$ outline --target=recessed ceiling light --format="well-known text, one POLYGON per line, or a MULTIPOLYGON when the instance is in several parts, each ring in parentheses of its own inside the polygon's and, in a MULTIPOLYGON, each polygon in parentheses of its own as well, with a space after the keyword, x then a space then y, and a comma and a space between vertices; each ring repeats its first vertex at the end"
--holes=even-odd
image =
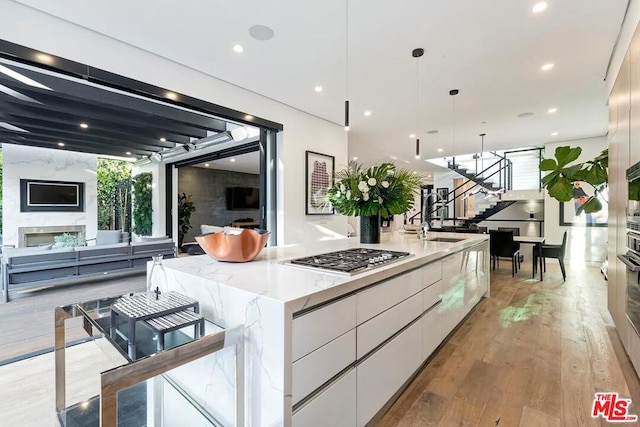
POLYGON ((161 138, 160 139, 161 142, 166 142, 166 138, 163 137, 161 138))
POLYGON ((523 113, 518 114, 518 117, 524 118, 525 117, 529 117, 535 114, 532 112, 525 112, 523 113))
POLYGON ((426 132, 428 133, 426 134, 436 134, 440 132, 437 130, 430 130, 426 132))
POLYGON ((545 10, 548 6, 549 5, 545 2, 538 2, 533 6, 532 11, 534 13, 539 13, 545 10))
POLYGON ((87 123, 81 123, 80 126, 81 128, 86 129, 89 127, 87 123))
POLYGON ((242 53, 244 49, 241 45, 236 44, 236 45, 233 46, 233 51, 237 53, 242 53))
POLYGON ((351 159, 354 161, 358 160, 358 157, 355 157, 355 156, 351 159))
POLYGON ((416 137, 416 135, 414 134, 410 134, 409 137, 410 138, 412 139, 416 137))
POLYGON ((35 53, 35 57, 38 61, 43 62, 49 64, 50 64, 55 61, 54 60, 52 56, 47 54, 41 53, 37 53, 36 55, 35 53))
POLYGON ((371 116, 372 112, 370 111, 365 111, 364 114, 364 116, 371 116))
POLYGON ((165 96, 170 99, 173 100, 177 100, 178 96, 176 93, 172 92, 166 92, 165 96))
POLYGON ((266 41, 271 40, 274 36, 274 32, 271 28, 264 25, 254 25, 249 28, 249 33, 254 39, 262 41, 266 41))
POLYGON ((558 134, 558 132, 553 132, 552 131, 551 136, 557 136, 558 134))
POLYGON ((205 167, 209 167, 209 163, 205 163, 204 165, 205 167))
POLYGON ((124 154, 129 155, 133 154, 132 153, 128 151, 124 154))
POLYGON ((233 157, 232 159, 231 157, 230 162, 235 162, 236 161, 233 157))
POLYGON ((548 111, 548 113, 553 114, 551 113, 556 113, 558 109, 556 108, 549 108, 548 111))
POLYGON ((427 175, 428 178, 431 178, 431 175, 427 175))
POLYGON ((245 120, 253 120, 254 118, 254 116, 250 115, 246 114, 248 115, 245 115, 245 120))
POLYGON ((314 91, 317 92, 321 92, 323 91, 323 87, 321 86, 315 86, 314 91))
POLYGON ((437 151, 438 152, 440 153, 444 151, 443 150, 442 148, 438 148, 437 151))
POLYGON ((552 63, 546 63, 548 64, 544 64, 541 68, 542 71, 546 71, 551 70, 554 66, 554 64, 552 63))
POLYGON ((58 142, 58 143, 57 145, 61 147, 65 146, 65 143, 63 142, 58 142))

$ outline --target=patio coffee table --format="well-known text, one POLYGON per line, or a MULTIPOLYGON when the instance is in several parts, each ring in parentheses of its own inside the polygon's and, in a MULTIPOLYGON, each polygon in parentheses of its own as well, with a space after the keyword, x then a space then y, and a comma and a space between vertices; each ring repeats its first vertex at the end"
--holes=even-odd
POLYGON ((115 340, 117 334, 126 341, 128 346, 128 354, 132 361, 136 359, 136 323, 143 320, 157 335, 159 350, 161 350, 160 346, 164 341, 164 333, 184 327, 192 325, 200 329, 200 337, 204 332, 204 319, 199 314, 199 302, 174 291, 170 291, 157 295, 150 295, 146 293, 127 295, 120 298, 111 306, 110 321, 110 337, 115 340), (117 329, 117 316, 122 316, 126 319, 127 327, 126 334, 117 329))

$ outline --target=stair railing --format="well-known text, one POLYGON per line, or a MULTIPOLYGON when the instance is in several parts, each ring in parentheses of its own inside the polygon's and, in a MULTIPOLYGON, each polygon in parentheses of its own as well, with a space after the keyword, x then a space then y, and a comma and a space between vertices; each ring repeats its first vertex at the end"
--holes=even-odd
MULTIPOLYGON (((467 177, 468 181, 461 184, 448 192, 445 198, 436 206, 426 212, 426 217, 431 218, 441 206, 443 208, 460 198, 464 198, 468 193, 479 186, 483 186, 489 178, 498 175, 499 183, 499 187, 503 188, 502 182, 508 183, 503 187, 506 189, 511 189, 512 175, 512 162, 506 158, 496 153, 490 152, 500 159, 489 166, 474 176, 480 176, 483 178, 476 181, 467 177), (469 184, 469 180, 475 184, 456 195, 456 191, 469 184), (484 174, 496 166, 498 165, 497 169, 485 177, 484 174), (451 198, 452 193, 453 197, 451 198)), ((406 220, 412 224, 417 219, 422 220, 422 211, 419 211, 406 220)), ((455 171, 455 157, 452 157, 452 162, 449 162, 449 168, 455 171)), ((442 214, 442 220, 456 220, 455 216, 445 218, 442 214)))

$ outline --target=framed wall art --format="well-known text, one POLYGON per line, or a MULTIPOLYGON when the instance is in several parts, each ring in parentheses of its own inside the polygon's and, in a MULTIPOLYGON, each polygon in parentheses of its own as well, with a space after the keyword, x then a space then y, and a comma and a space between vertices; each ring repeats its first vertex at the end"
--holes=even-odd
POLYGON ((602 227, 606 227, 608 222, 608 215, 607 194, 600 194, 598 198, 602 204, 603 208, 599 211, 594 213, 588 213, 582 212, 578 215, 575 214, 577 210, 588 198, 594 194, 594 189, 588 184, 578 182, 574 182, 573 197, 569 202, 560 202, 559 213, 559 226, 566 226, 602 227))
POLYGON ((305 182, 306 194, 305 201, 306 199, 305 215, 330 215, 334 214, 334 210, 327 198, 327 193, 333 183, 334 167, 335 158, 332 156, 310 151, 306 151, 305 172, 306 170, 305 182))

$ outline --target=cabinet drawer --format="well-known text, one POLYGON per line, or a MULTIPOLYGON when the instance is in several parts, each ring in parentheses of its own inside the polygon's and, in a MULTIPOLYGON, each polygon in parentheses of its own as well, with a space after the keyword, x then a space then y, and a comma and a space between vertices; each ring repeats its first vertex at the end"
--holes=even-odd
POLYGON ((314 398, 308 402, 293 414, 292 423, 293 427, 354 427, 356 424, 356 372, 354 368, 314 398))
POLYGON ((350 364, 355 361, 356 351, 356 329, 352 330, 305 356, 293 363, 292 378, 292 396, 294 405, 334 376, 350 364))
POLYGON ((357 324, 361 324, 400 302, 421 291, 423 287, 422 280, 422 269, 418 269, 383 282, 357 294, 357 324))
POLYGON ((361 358, 382 342, 390 337, 423 313, 423 307, 422 294, 418 293, 357 327, 357 357, 361 358))
POLYGON ((418 321, 369 357, 357 367, 357 426, 364 426, 382 407, 420 366, 422 362, 422 323, 418 321))
POLYGON ((439 281, 429 286, 422 291, 423 307, 423 311, 427 310, 435 304, 441 299, 442 289, 442 281, 439 281))
POLYGON ((422 319, 423 344, 422 355, 423 360, 426 360, 440 344, 444 340, 443 328, 439 313, 440 303, 432 308, 429 312, 424 315, 422 319))
POLYGON ((437 261, 422 267, 423 283, 423 287, 429 286, 435 283, 440 280, 441 280, 442 276, 442 265, 441 261, 437 261))
POLYGON ((292 332, 292 360, 295 361, 308 354, 332 340, 342 335, 356 326, 356 296, 354 295, 323 307, 293 319, 292 332))

